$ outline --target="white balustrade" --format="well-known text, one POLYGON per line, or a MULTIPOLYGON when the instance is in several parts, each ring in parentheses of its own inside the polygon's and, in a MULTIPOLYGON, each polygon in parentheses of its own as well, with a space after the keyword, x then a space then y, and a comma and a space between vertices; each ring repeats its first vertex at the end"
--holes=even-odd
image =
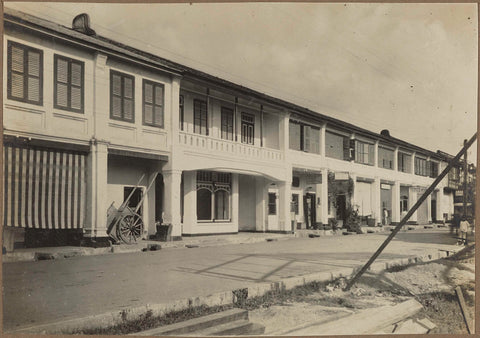
POLYGON ((253 158, 261 160, 276 161, 282 161, 284 157, 282 151, 273 149, 257 147, 253 145, 245 144, 227 140, 212 138, 208 136, 197 134, 192 134, 183 132, 179 132, 179 143, 182 145, 188 146, 204 152, 214 152, 220 155, 239 155, 246 158, 253 158))

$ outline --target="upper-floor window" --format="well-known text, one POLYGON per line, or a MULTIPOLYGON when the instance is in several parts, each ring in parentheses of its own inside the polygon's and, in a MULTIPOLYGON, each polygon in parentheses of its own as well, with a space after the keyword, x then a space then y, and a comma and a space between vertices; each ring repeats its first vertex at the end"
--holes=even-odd
POLYGON ((438 169, 439 167, 437 162, 430 161, 430 172, 429 174, 431 178, 436 178, 438 175, 438 169))
POLYGON ((182 132, 184 129, 184 97, 185 96, 181 95, 179 97, 179 127, 182 132))
POLYGON ((54 107, 60 109, 83 113, 84 105, 84 62, 58 55, 54 55, 54 107))
POLYGON ((225 107, 221 107, 221 138, 224 139, 229 140, 233 140, 233 110, 229 108, 225 107))
POLYGON ((295 150, 301 150, 307 152, 315 153, 320 154, 320 129, 315 127, 302 124, 296 122, 290 121, 289 126, 289 148, 295 150))
POLYGON ((208 123, 207 102, 202 100, 196 99, 194 101, 194 133, 196 133, 204 135, 208 135, 208 123))
POLYGON ((8 40, 8 54, 7 61, 8 65, 7 84, 7 94, 9 99, 25 102, 38 105, 43 105, 43 51, 8 40))
POLYGON ((373 165, 374 163, 374 146, 375 145, 364 142, 356 140, 355 141, 355 162, 364 164, 373 165))
POLYGON ((327 131, 325 137, 325 141, 326 145, 325 150, 325 155, 328 157, 349 161, 352 157, 350 140, 348 137, 327 131))
POLYGON ((394 151, 390 149, 382 147, 378 147, 378 166, 382 168, 391 169, 393 169, 394 153, 394 151))
POLYGON ((254 134, 255 116, 250 114, 244 113, 242 113, 241 118, 241 142, 243 143, 250 144, 254 145, 254 134))
POLYGON ((110 117, 113 119, 121 120, 129 122, 134 122, 134 77, 126 74, 111 70, 110 73, 110 117))
POLYGON ((425 176, 429 176, 429 171, 427 167, 427 160, 422 158, 416 157, 415 158, 415 173, 416 175, 425 176))
POLYGON ((398 152, 398 171, 404 172, 407 173, 411 173, 411 155, 406 154, 404 153, 398 152))
POLYGON ((143 79, 143 123, 146 125, 150 125, 159 127, 163 127, 164 121, 164 84, 157 83, 143 79))

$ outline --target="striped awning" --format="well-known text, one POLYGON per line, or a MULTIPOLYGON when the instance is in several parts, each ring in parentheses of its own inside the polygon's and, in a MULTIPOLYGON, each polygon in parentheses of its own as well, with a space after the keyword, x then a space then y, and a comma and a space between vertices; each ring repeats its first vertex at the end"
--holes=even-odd
POLYGON ((84 227, 86 204, 86 154, 79 152, 11 144, 4 144, 4 226, 45 229, 75 229, 84 227))

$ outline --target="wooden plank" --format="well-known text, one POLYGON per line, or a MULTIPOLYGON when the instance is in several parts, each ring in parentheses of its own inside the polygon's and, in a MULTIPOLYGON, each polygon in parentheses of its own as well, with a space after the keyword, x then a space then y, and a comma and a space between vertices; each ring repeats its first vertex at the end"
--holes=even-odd
POLYGON ((11 226, 12 224, 11 214, 12 196, 12 192, 11 194, 12 188, 12 151, 13 151, 12 147, 7 147, 6 150, 6 156, 7 158, 6 165, 7 163, 5 176, 6 178, 6 186, 5 184, 6 189, 5 196, 6 200, 5 215, 6 222, 5 223, 6 226, 11 226))
POLYGON ((54 164, 54 151, 50 151, 49 153, 48 162, 48 168, 49 166, 48 175, 48 180, 47 201, 48 201, 47 206, 47 220, 48 228, 53 229, 54 229, 53 221, 52 216, 54 196, 53 195, 53 184, 55 167, 54 164))
POLYGON ((40 180, 40 151, 35 149, 34 154, 35 154, 34 159, 34 190, 33 217, 33 227, 35 228, 39 228, 40 226, 39 207, 40 196, 39 198, 40 180))
POLYGON ((56 153, 55 164, 55 176, 54 203, 54 212, 53 217, 56 229, 60 229, 59 207, 60 201, 60 192, 61 186, 60 182, 61 176, 60 178, 61 173, 60 154, 62 153, 56 153))
POLYGON ((85 169, 86 163, 86 156, 82 155, 81 157, 80 155, 80 168, 79 175, 80 193, 79 200, 80 204, 79 213, 79 226, 83 228, 84 226, 85 219, 86 197, 86 177, 85 173, 86 167, 85 169))
POLYGON ((31 148, 28 151, 28 176, 27 180, 28 184, 27 193, 28 193, 27 200, 27 223, 28 221, 27 227, 33 227, 33 202, 34 198, 33 194, 34 180, 34 152, 31 148))
POLYGON ((72 181, 73 174, 72 176, 73 159, 72 161, 73 155, 69 152, 66 157, 67 157, 67 166, 66 170, 67 174, 66 181, 67 184, 66 189, 66 217, 65 224, 66 228, 71 229, 72 227, 72 221, 71 223, 72 215, 72 181))
POLYGON ((60 193, 60 214, 59 218, 60 222, 60 228, 62 229, 66 228, 65 225, 65 211, 66 204, 65 206, 66 200, 66 178, 67 154, 63 153, 61 153, 61 159, 62 157, 61 166, 61 177, 60 182, 61 186, 60 193))
POLYGON ((301 329, 288 333, 288 335, 300 336, 309 335, 317 335, 320 333, 323 335, 344 335, 371 334, 377 332, 383 328, 412 316, 424 307, 414 299, 412 299, 393 306, 386 306, 375 308, 366 309, 350 316, 318 325, 313 323, 301 329))
POLYGON ((463 316, 465 322, 468 330, 469 335, 470 334, 474 332, 474 329, 471 327, 469 317, 468 319, 468 314, 466 311, 467 307, 464 299, 462 290, 460 286, 457 286, 455 290, 459 301, 460 306, 463 316))
POLYGON ((28 151, 26 148, 22 148, 22 165, 21 176, 22 182, 21 193, 20 197, 22 202, 21 204, 21 208, 20 212, 21 218, 20 226, 25 227, 27 223, 26 206, 28 202, 26 195, 27 190, 26 189, 27 183, 27 179, 28 161, 27 157, 28 151))
POLYGON ((41 180, 40 203, 40 212, 41 222, 42 228, 47 229, 48 229, 48 226, 46 220, 46 204, 47 190, 46 192, 47 185, 46 187, 47 181, 47 151, 45 150, 41 152, 41 165, 40 170, 41 180))
POLYGON ((73 194, 72 199, 72 207, 73 211, 72 218, 72 227, 74 228, 78 228, 79 224, 78 219, 78 214, 79 210, 78 205, 79 192, 78 181, 78 174, 80 169, 79 166, 79 154, 74 154, 73 157, 73 183, 72 190, 73 194))

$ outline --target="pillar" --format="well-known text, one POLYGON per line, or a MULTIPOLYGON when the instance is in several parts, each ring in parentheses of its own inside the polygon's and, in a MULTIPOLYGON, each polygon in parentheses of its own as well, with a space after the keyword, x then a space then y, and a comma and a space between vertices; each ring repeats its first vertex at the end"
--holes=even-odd
POLYGON ((232 224, 236 225, 236 230, 238 233, 239 221, 239 187, 238 189, 239 183, 238 184, 239 180, 238 174, 234 173, 232 173, 232 184, 231 189, 232 187, 231 198, 231 214, 232 212, 231 218, 232 224))
MULTIPOLYGON (((408 209, 409 211, 412 207, 417 201, 417 188, 415 187, 409 187, 408 209)), ((411 222, 417 222, 417 211, 415 211, 412 215, 408 221, 411 222)))
POLYGON ((352 173, 349 173, 349 178, 352 179, 353 183, 353 187, 351 197, 351 205, 353 210, 356 210, 357 201, 356 198, 356 188, 357 184, 356 179, 357 181, 357 175, 352 173))
MULTIPOLYGON (((323 158, 325 158, 326 150, 326 123, 325 123, 321 126, 320 131, 320 156, 323 158)), ((323 178, 323 175, 322 176, 323 178)))
POLYGON ((411 158, 412 159, 411 164, 410 172, 413 176, 415 173, 415 160, 416 152, 413 152, 411 158))
POLYGON ((256 231, 260 231, 262 232, 266 231, 267 215, 267 210, 268 194, 267 183, 264 177, 258 176, 255 177, 256 201, 256 211, 255 209, 256 217, 256 231))
POLYGON ((163 170, 164 184, 164 222, 167 223, 172 224, 172 232, 171 234, 172 238, 178 238, 182 236, 181 220, 180 197, 181 175, 182 172, 179 170, 163 170))
POLYGON ((378 167, 378 153, 379 145, 379 141, 377 141, 379 140, 375 141, 374 148, 374 167, 378 167))
POLYGON ((394 154, 393 165, 393 169, 394 171, 398 171, 398 155, 399 147, 397 147, 399 146, 395 147, 394 154))
POLYGON ((382 224, 382 218, 383 216, 381 204, 381 187, 380 178, 376 176, 372 185, 373 191, 372 195, 373 197, 373 203, 372 207, 376 221, 377 224, 382 224))
POLYGON ((184 206, 183 229, 183 233, 190 234, 192 233, 192 227, 197 223, 196 214, 196 171, 184 171, 184 206))
POLYGON ((291 221, 291 195, 292 175, 292 171, 291 167, 287 168, 285 181, 278 182, 279 192, 279 208, 278 212, 279 222, 279 230, 287 232, 293 231, 291 221))
POLYGON ((431 211, 431 200, 432 202, 431 194, 429 194, 424 202, 427 203, 427 219, 429 224, 433 223, 432 222, 431 211))
POLYGON ((396 224, 400 222, 401 218, 400 213, 400 183, 399 181, 395 181, 393 186, 392 187, 392 223, 396 224))
POLYGON ((328 169, 323 169, 321 170, 322 178, 321 191, 320 195, 321 211, 321 217, 320 221, 325 225, 328 225, 328 173, 328 169))
POLYGON ((90 145, 90 152, 87 161, 88 178, 87 183, 87 210, 86 221, 84 229, 84 236, 94 239, 108 238, 107 229, 107 211, 110 205, 107 194, 108 160, 108 142, 99 140, 92 139, 90 145))
POLYGON ((106 64, 108 59, 106 55, 100 53, 96 53, 94 59, 94 93, 93 102, 94 106, 93 123, 94 124, 93 131, 93 138, 98 139, 108 139, 109 135, 108 134, 107 124, 110 116, 109 99, 110 94, 109 89, 110 78, 109 69, 106 64))

